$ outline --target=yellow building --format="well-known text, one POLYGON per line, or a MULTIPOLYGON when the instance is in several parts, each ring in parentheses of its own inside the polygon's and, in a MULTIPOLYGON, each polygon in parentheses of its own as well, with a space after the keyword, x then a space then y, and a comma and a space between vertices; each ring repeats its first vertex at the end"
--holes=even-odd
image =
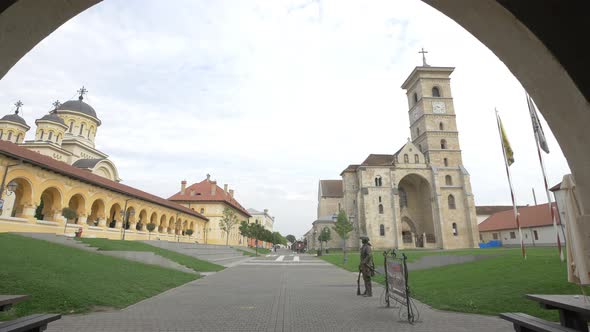
POLYGON ((17 102, 15 112, 0 118, 0 174, 3 178, 0 188, 0 232, 37 232, 61 234, 72 234, 81 228, 83 236, 90 237, 119 238, 143 240, 150 238, 175 241, 204 242, 205 236, 203 230, 209 220, 200 213, 165 199, 119 183, 118 173, 114 164, 107 159, 107 155, 93 148, 97 127, 101 124, 93 108, 82 101, 86 89, 82 89, 78 100, 55 105, 54 110, 36 121, 37 128, 34 140, 24 142, 24 135, 30 128, 18 112, 23 103, 17 102), (76 215, 67 220, 63 217, 63 208, 68 208, 76 215), (150 235, 146 226, 152 222, 156 227, 150 235), (189 229, 194 231, 193 235, 186 234, 189 229))
POLYGON ((239 229, 239 222, 246 221, 252 216, 240 204, 235 198, 233 189, 228 189, 227 183, 223 189, 218 186, 216 181, 212 180, 207 173, 207 178, 199 183, 195 183, 187 187, 187 182, 182 180, 180 191, 169 198, 169 200, 182 205, 187 208, 206 216, 209 220, 207 226, 202 228, 202 232, 206 233, 205 243, 212 244, 226 244, 227 237, 225 232, 221 230, 220 223, 223 217, 224 208, 228 208, 236 214, 238 223, 231 230, 229 234, 229 245, 247 246, 246 241, 240 234, 239 229))

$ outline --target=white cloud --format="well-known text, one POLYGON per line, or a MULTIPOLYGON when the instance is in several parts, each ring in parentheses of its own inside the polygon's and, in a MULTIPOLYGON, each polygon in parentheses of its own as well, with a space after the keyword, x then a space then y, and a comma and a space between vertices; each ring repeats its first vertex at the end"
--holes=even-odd
MULTIPOLYGON (((448 18, 418 0, 398 1, 289 0, 281 1, 165 1, 104 1, 69 21, 31 51, 0 82, 0 103, 8 114, 15 99, 24 99, 24 116, 29 124, 49 110, 53 99, 68 100, 83 83, 90 91, 87 101, 94 106, 103 122, 98 133, 97 146, 115 161, 126 183, 165 197, 177 191, 180 180, 199 181, 208 173, 233 187, 242 205, 259 209, 268 208, 277 217, 276 228, 284 233, 304 234, 315 216, 318 179, 337 178, 346 165, 360 162, 370 153, 393 153, 409 136, 406 98, 400 86, 412 69, 422 62, 417 49, 426 47, 431 65, 457 66, 452 78, 464 163, 470 172, 477 204, 510 203, 494 119, 494 106, 500 110, 517 158, 512 170, 519 203, 532 203, 531 186, 536 188, 538 198, 542 197, 542 184, 522 87, 492 52, 448 18)), ((546 159, 552 184, 570 171, 552 135, 548 133, 552 152, 546 159)))

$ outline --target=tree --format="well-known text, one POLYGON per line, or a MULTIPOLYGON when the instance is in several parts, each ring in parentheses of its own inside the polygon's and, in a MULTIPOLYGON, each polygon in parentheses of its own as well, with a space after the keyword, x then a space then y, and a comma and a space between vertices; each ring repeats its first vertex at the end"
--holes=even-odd
POLYGON ((68 207, 66 207, 62 209, 62 216, 68 220, 74 220, 78 217, 76 211, 68 207))
MULTIPOLYGON (((318 239, 320 241, 320 245, 322 245, 322 242, 326 242, 326 245, 328 241, 331 240, 331 232, 329 227, 324 227, 321 231, 319 236, 318 239)), ((321 251, 323 251, 323 248, 321 248, 321 251)))
POLYGON ((291 242, 292 244, 295 243, 296 239, 296 237, 294 235, 290 234, 285 237, 287 241, 291 242))
POLYGON ((148 240, 149 240, 151 236, 151 232, 156 228, 156 224, 154 223, 150 223, 146 225, 146 227, 149 233, 148 234, 148 240))
POLYGON ((190 238, 190 236, 195 232, 191 229, 187 229, 186 231, 185 229, 185 234, 189 236, 189 240, 190 238))
POLYGON ((249 245, 249 240, 251 237, 249 223, 248 225, 247 221, 241 221, 239 228, 240 235, 247 238, 247 242, 249 245))
POLYGON ((343 239, 343 263, 346 264, 347 260, 347 256, 345 248, 346 244, 346 240, 348 239, 350 233, 353 229, 353 225, 349 220, 344 210, 340 210, 335 225, 335 230, 338 235, 343 239))
POLYGON ((249 229, 248 233, 250 237, 255 239, 256 255, 257 257, 258 255, 258 241, 263 239, 264 231, 265 231, 264 227, 260 224, 255 223, 247 224, 249 229))
POLYGON ((223 215, 221 220, 220 223, 220 228, 226 235, 226 246, 228 245, 229 241, 229 236, 231 231, 238 222, 238 218, 234 211, 231 209, 226 207, 223 211, 223 215))
POLYGON ((44 202, 42 198, 41 200, 35 211, 35 218, 38 220, 43 220, 44 218, 43 212, 44 206, 44 202))

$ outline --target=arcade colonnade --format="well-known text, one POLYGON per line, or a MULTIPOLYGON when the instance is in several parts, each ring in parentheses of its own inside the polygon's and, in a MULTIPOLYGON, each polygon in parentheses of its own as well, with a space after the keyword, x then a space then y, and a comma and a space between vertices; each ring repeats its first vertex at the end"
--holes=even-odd
POLYGON ((134 240, 155 239, 205 243, 207 218, 192 210, 164 199, 116 182, 105 179, 91 173, 51 159, 8 142, 0 142, 0 176, 6 175, 6 183, 16 184, 16 188, 13 192, 5 188, 2 193, 4 204, 0 218, 0 232, 37 232, 61 234, 71 234, 82 228, 84 237, 95 237, 120 239, 124 222, 125 208, 128 222, 125 231, 125 239, 134 240), (67 220, 63 215, 62 210, 67 207, 74 211, 76 217, 67 220), (156 224, 155 229, 149 234, 146 226, 150 223, 156 224), (192 236, 185 233, 188 229, 193 230, 192 236))

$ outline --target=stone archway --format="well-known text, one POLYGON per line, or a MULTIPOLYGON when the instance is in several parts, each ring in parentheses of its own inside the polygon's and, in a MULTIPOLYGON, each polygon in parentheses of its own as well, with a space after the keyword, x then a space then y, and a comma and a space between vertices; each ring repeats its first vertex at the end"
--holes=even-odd
POLYGON ((406 199, 406 206, 401 209, 402 231, 402 237, 404 244, 409 243, 406 232, 406 239, 403 232, 404 222, 409 229, 405 231, 411 231, 413 238, 413 242, 416 247, 425 247, 427 242, 432 243, 436 241, 436 231, 434 221, 433 211, 431 199, 432 196, 430 183, 423 176, 416 174, 410 174, 403 177, 398 184, 399 191, 405 193, 406 199))
MULTIPOLYGON (((532 1, 476 0, 422 0, 459 24, 490 49, 508 68, 522 84, 535 101, 558 141, 576 181, 583 215, 590 216, 590 154, 579 152, 585 151, 590 138, 590 131, 586 130, 590 125, 590 80, 586 73, 590 71, 590 63, 580 60, 579 54, 584 54, 586 44, 572 41, 582 31, 588 30, 590 23, 586 19, 586 2, 555 2, 550 6, 534 6, 533 10, 527 10, 527 6, 531 6, 532 1), (531 62, 531 54, 536 55, 531 62)), ((0 78, 38 43, 68 20, 102 0, 65 1, 56 3, 44 1, 20 0, 0 7, 0 48, 4 51, 0 56, 0 78)))
POLYGON ((101 199, 95 199, 91 206, 90 213, 87 220, 87 224, 91 226, 99 226, 103 227, 104 226, 106 209, 104 201, 101 199), (104 224, 101 224, 101 220, 102 222, 104 224))
POLYGON ((35 215, 36 219, 40 220, 51 221, 57 221, 61 219, 62 201, 62 194, 57 188, 53 187, 49 187, 42 192, 40 196, 39 203, 37 207, 35 215))
MULTIPOLYGON (((24 218, 31 215, 32 211, 28 211, 33 207, 33 199, 32 186, 29 180, 25 178, 20 177, 10 180, 15 182, 17 186, 16 190, 12 193, 9 195, 14 195, 13 200, 12 208, 9 212, 6 206, 5 208, 11 217, 24 218)), ((10 198, 7 192, 5 199, 5 206, 10 198)), ((2 215, 5 215, 4 210, 2 215)))
POLYGON ((167 217, 165 214, 161 216, 159 225, 158 230, 159 233, 166 233, 168 232, 167 225, 167 217))
POLYGON ((135 228, 138 231, 144 231, 146 230, 146 226, 148 222, 147 211, 144 209, 142 209, 139 214, 135 228))
POLYGON ((107 217, 107 226, 110 228, 120 228, 122 224, 121 219, 120 213, 122 209, 121 205, 118 203, 114 203, 109 210, 109 213, 107 217))
POLYGON ((69 223, 73 223, 77 224, 79 220, 84 219, 86 216, 86 201, 84 197, 80 194, 75 194, 69 199, 67 207, 71 210, 75 212, 76 216, 75 218, 66 220, 69 223))

